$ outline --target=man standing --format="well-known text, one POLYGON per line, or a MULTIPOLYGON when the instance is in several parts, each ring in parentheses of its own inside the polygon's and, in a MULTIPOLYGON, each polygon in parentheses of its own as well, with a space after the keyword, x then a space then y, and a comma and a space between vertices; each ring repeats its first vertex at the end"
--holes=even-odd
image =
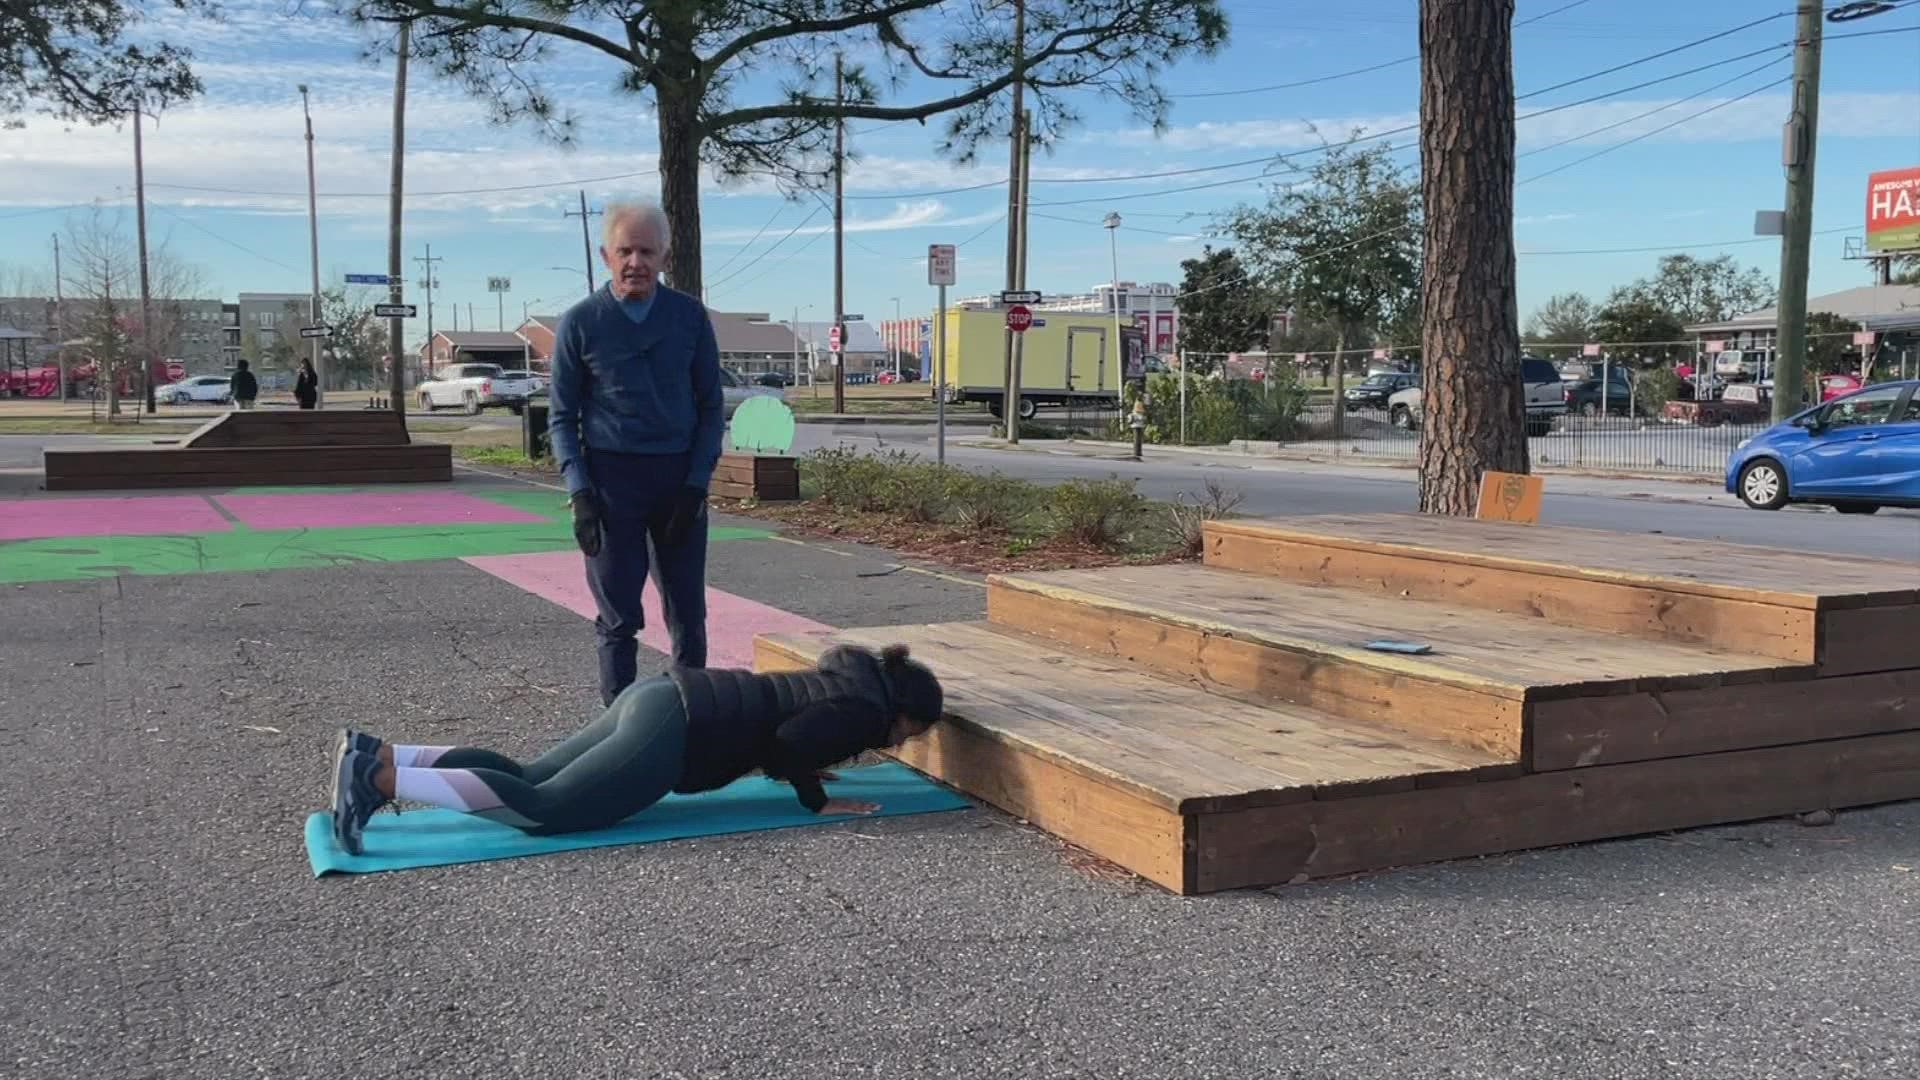
POLYGON ((651 567, 660 592, 675 667, 706 666, 705 583, 708 486, 721 453, 724 408, 715 331, 702 301, 656 282, 669 245, 669 221, 657 205, 616 203, 605 206, 601 254, 609 275, 608 285, 564 313, 556 329, 549 406, 551 447, 568 489, 576 538, 587 560, 588 581, 599 611, 595 622, 602 698, 608 704, 637 677, 637 635, 644 625, 642 591, 651 567))

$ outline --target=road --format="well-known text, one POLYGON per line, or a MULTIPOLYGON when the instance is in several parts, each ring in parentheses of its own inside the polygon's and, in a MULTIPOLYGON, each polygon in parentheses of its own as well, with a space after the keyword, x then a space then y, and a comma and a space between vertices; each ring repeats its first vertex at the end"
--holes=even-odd
MULTIPOLYGON (((1617 480, 1551 475, 1542 509, 1544 523, 1636 533, 1661 533, 1699 539, 1902 560, 1920 560, 1920 512, 1886 511, 1873 517, 1843 517, 1822 509, 1802 508, 1773 513, 1749 510, 1714 485, 1694 482, 1617 480)), ((1148 449, 1145 462, 1076 456, 1062 444, 1028 443, 1029 450, 1006 450, 963 444, 949 431, 948 462, 1043 482, 1116 474, 1137 479, 1142 493, 1159 500, 1201 491, 1206 478, 1214 477, 1245 495, 1238 511, 1249 515, 1282 516, 1347 512, 1408 512, 1418 508, 1413 469, 1357 466, 1337 467, 1226 456, 1212 457, 1148 449)), ((934 429, 914 426, 802 425, 796 439, 796 454, 839 443, 869 449, 903 449, 933 457, 934 429)))

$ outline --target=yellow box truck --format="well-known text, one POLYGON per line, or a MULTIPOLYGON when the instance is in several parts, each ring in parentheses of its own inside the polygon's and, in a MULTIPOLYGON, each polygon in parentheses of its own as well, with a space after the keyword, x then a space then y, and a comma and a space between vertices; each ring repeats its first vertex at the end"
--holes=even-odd
MULTIPOLYGON (((1114 345, 1115 321, 1111 313, 1035 310, 1031 327, 1023 332, 1019 411, 1021 419, 1029 419, 1042 406, 1118 407, 1123 380, 1141 377, 1145 369, 1145 333, 1123 322, 1119 330, 1125 354, 1114 345)), ((1002 416, 1005 393, 1006 317, 1004 308, 950 308, 945 317, 946 370, 941 372, 939 350, 932 356, 935 393, 944 393, 948 402, 985 402, 994 416, 1002 416)))

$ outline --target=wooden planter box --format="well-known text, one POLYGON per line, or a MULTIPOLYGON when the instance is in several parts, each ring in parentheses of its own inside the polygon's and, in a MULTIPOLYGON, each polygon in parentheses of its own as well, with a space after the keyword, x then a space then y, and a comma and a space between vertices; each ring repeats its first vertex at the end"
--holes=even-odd
POLYGON ((717 466, 710 491, 715 497, 764 501, 793 501, 799 498, 799 479, 796 458, 790 456, 760 455, 737 452, 724 452, 717 466))

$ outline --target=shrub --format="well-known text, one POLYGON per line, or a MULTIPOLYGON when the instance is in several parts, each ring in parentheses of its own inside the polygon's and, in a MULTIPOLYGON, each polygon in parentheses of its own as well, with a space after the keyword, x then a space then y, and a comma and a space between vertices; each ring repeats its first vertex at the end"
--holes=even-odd
POLYGON ((907 455, 884 464, 884 473, 877 482, 877 497, 880 509, 896 514, 910 522, 929 523, 940 520, 949 498, 947 471, 936 464, 907 455))
POLYGON ((821 498, 838 506, 861 511, 881 510, 886 504, 889 477, 893 470, 912 461, 914 456, 903 451, 893 451, 880 455, 867 455, 852 447, 842 446, 816 450, 802 461, 804 471, 813 481, 821 498))
POLYGON ((1204 522, 1229 516, 1244 498, 1244 493, 1227 488, 1214 478, 1207 478, 1203 496, 1190 498, 1186 493, 1178 494, 1169 509, 1173 531, 1183 553, 1190 556, 1201 554, 1204 544, 1204 522))
MULTIPOLYGON (((1310 395, 1289 364, 1264 382, 1189 377, 1187 384, 1186 425, 1188 445, 1220 445, 1239 439, 1286 441, 1299 438, 1310 395)), ((1180 381, 1177 375, 1157 375, 1149 377, 1144 438, 1151 443, 1177 443, 1180 437, 1180 381)), ((1130 413, 1137 392, 1130 386, 1123 396, 1123 412, 1108 423, 1108 438, 1131 441, 1130 413)))
POLYGON ((964 528, 977 531, 1008 531, 1034 499, 1034 487, 1026 482, 1005 476, 997 471, 983 474, 954 470, 947 475, 946 495, 954 520, 964 528))
POLYGON ((1050 494, 1050 515, 1057 531, 1079 542, 1098 547, 1109 547, 1120 537, 1130 516, 1139 510, 1143 500, 1136 489, 1136 482, 1115 477, 1097 481, 1079 479, 1071 480, 1054 487, 1050 494))
POLYGON ((1635 404, 1641 415, 1658 416, 1663 413, 1666 405, 1681 394, 1681 381, 1672 368, 1661 366, 1641 372, 1635 382, 1635 404))

